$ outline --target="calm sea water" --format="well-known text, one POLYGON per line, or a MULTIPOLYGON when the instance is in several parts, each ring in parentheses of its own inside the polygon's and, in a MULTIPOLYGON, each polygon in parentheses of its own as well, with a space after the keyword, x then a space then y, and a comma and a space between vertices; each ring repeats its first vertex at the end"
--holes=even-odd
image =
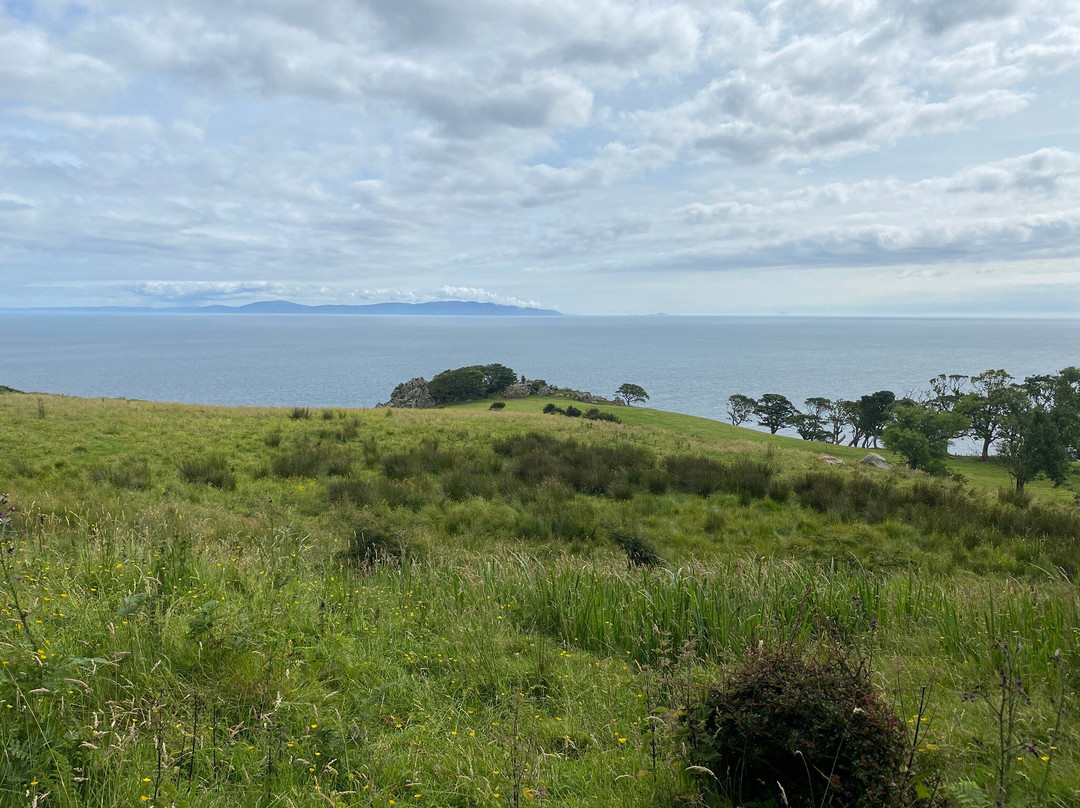
POLYGON ((183 402, 242 405, 367 407, 386 400, 397 382, 463 365, 501 362, 530 377, 609 396, 623 381, 640 384, 651 394, 651 406, 722 420, 729 394, 779 392, 798 403, 812 395, 849 398, 884 388, 901 395, 924 387, 938 372, 970 374, 1001 367, 1019 377, 1080 364, 1080 320, 939 320, 897 319, 588 317, 542 318, 390 317, 305 315, 143 315, 0 313, 0 383, 28 391, 183 402))

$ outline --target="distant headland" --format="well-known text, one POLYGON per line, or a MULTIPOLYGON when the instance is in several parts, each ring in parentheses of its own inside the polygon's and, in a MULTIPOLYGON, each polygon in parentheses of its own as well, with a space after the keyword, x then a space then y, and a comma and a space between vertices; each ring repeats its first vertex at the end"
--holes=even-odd
POLYGON ((564 316, 557 310, 498 304, 486 302, 451 300, 416 303, 392 302, 358 305, 306 305, 283 300, 268 300, 237 306, 216 305, 194 306, 147 307, 110 306, 100 307, 70 307, 19 309, 8 309, 5 311, 38 311, 60 313, 171 314, 321 314, 344 315, 430 315, 455 316, 564 316))

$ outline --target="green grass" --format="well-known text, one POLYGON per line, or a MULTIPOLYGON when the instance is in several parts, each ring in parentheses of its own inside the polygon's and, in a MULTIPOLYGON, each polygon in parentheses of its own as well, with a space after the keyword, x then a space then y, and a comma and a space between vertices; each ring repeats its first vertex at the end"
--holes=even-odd
MULTIPOLYGON (((616 415, 625 424, 653 428, 704 442, 745 443, 835 456, 850 464, 858 463, 871 450, 885 457, 894 465, 904 465, 904 460, 883 448, 865 449, 833 444, 810 442, 786 435, 776 435, 705 418, 638 406, 627 407, 623 406, 599 405, 598 409, 616 415)), ((948 462, 949 471, 963 476, 970 484, 993 491, 1013 486, 1006 469, 992 462, 984 462, 976 457, 951 457, 948 462)), ((1029 484, 1030 491, 1041 497, 1067 502, 1080 498, 1080 465, 1076 465, 1065 486, 1056 487, 1046 480, 1029 484)), ((565 404, 566 399, 531 397, 524 399, 506 399, 504 413, 539 415, 547 403, 565 404)), ((490 402, 485 400, 450 406, 450 410, 479 410, 489 408, 490 402)))
MULTIPOLYGON (((1024 512, 996 501, 996 485, 979 480, 942 500, 921 475, 847 468, 835 472, 850 481, 889 481, 890 491, 943 504, 907 505, 886 517, 813 511, 788 490, 782 497, 650 492, 647 480, 592 495, 554 478, 515 477, 494 444, 533 431, 583 448, 574 456, 654 458, 703 455, 725 464, 768 463, 783 482, 823 469, 815 447, 697 418, 638 408, 613 408, 624 424, 537 415, 543 401, 511 401, 501 413, 479 406, 420 412, 370 410, 293 420, 288 409, 202 407, 48 396, 44 420, 32 395, 0 397, 0 486, 18 507, 2 538, 12 547, 0 593, 0 805, 87 806, 560 806, 703 804, 707 781, 684 768, 678 715, 704 684, 720 680, 726 666, 760 643, 840 644, 872 656, 876 683, 910 729, 922 728, 914 758, 941 774, 941 792, 960 805, 992 805, 1005 781, 1008 804, 1072 806, 1080 799, 1080 723, 1077 719, 1080 607, 1077 583, 1047 560, 1076 537, 1059 534, 1077 506, 1035 493, 1042 533, 955 529, 957 517, 1021 520, 1024 512), (1030 696, 1003 741, 997 714, 1003 638, 1020 645, 1011 662, 1030 696), (661 557, 659 567, 632 568, 619 544, 629 536, 661 557), (368 564, 360 550, 372 543, 396 548, 385 563, 368 564), (1070 710, 1055 734, 1063 676, 1070 710), (590 447, 632 447, 630 455, 591 453, 590 447), (921 689, 932 683, 925 707, 915 708, 921 689)), ((861 458, 863 451, 828 446, 836 456, 861 458)))

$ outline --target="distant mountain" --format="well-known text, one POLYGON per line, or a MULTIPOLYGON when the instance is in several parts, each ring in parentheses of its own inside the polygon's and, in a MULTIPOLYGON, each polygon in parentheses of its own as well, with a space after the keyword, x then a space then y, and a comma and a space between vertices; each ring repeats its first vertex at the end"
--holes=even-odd
POLYGON ((146 307, 75 307, 36 309, 10 309, 6 311, 50 311, 54 312, 168 314, 172 313, 195 314, 318 314, 348 315, 428 315, 457 316, 563 316, 556 310, 504 305, 487 302, 463 301, 438 301, 419 303, 406 303, 392 302, 361 305, 324 305, 310 306, 282 300, 256 302, 240 306, 211 305, 206 306, 146 307))

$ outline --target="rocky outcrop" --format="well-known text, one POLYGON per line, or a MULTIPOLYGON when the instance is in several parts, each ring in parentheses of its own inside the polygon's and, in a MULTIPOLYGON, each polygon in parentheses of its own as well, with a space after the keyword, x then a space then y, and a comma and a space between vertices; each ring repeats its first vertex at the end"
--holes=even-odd
POLYGON ((822 454, 818 456, 825 465, 834 466, 842 466, 846 463, 841 459, 828 454, 822 454))
POLYGON ((882 469, 889 469, 892 467, 885 458, 878 454, 874 453, 868 453, 860 462, 859 464, 882 469))
POLYGON ((420 409, 435 408, 435 402, 430 394, 426 380, 421 377, 417 377, 396 386, 388 403, 377 405, 383 407, 420 409))

